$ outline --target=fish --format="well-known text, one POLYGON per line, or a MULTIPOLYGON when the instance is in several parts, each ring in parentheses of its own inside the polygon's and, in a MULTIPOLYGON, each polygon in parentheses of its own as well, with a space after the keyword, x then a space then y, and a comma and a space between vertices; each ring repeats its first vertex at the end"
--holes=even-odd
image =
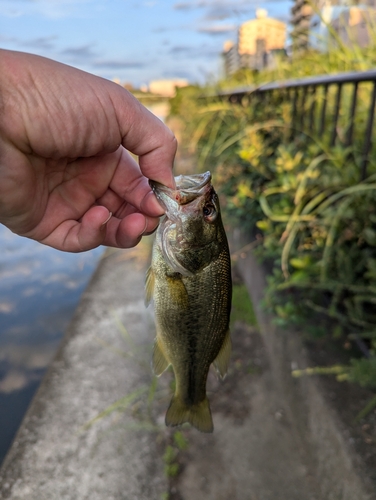
POLYGON ((175 176, 176 190, 151 180, 149 184, 165 212, 165 217, 159 225, 153 245, 151 264, 146 276, 145 291, 145 303, 154 302, 156 333, 152 358, 152 365, 155 375, 159 376, 171 365, 175 379, 175 392, 166 413, 165 422, 167 426, 177 426, 187 422, 200 431, 208 433, 213 432, 213 421, 206 391, 206 383, 211 363, 215 368, 220 379, 224 378, 228 370, 231 351, 231 342, 229 324, 232 295, 231 264, 228 243, 222 220, 218 197, 211 183, 210 171, 200 174, 175 176))

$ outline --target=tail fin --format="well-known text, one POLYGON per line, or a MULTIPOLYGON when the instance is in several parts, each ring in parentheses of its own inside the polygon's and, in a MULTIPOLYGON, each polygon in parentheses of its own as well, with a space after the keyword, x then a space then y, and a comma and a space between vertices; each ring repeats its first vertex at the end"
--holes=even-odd
POLYGON ((210 433, 213 432, 213 423, 208 399, 206 398, 201 402, 192 406, 186 406, 177 396, 173 396, 169 407, 167 411, 165 421, 167 426, 176 426, 188 422, 197 429, 202 432, 210 433))

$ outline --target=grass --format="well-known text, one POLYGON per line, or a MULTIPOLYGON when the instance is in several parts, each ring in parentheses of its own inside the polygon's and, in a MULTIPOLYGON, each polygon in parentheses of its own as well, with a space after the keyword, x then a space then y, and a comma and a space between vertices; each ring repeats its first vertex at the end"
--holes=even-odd
POLYGON ((257 321, 251 300, 250 299, 248 291, 244 284, 235 284, 233 287, 232 305, 231 320, 231 328, 236 321, 241 321, 247 323, 248 325, 255 326, 257 325, 257 321))

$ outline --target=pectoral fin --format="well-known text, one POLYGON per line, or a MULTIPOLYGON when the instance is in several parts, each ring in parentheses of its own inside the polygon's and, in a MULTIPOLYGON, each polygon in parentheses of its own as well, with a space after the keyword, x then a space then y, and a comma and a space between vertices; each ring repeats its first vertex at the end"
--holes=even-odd
POLYGON ((149 268, 146 274, 145 289, 145 303, 146 307, 149 305, 152 299, 154 291, 155 277, 155 276, 151 266, 149 268))
POLYGON ((223 379, 227 373, 229 363, 231 354, 231 344, 230 331, 228 330, 225 336, 225 338, 221 348, 216 358, 213 363, 219 376, 223 379))
POLYGON ((154 347, 152 361, 152 365, 153 371, 156 376, 160 376, 168 367, 170 363, 167 360, 163 352, 163 350, 157 337, 154 344, 154 347))
POLYGON ((170 297, 172 302, 176 304, 182 308, 187 309, 189 300, 188 298, 188 294, 184 284, 181 278, 181 275, 177 274, 169 278, 167 275, 166 280, 167 280, 170 297))

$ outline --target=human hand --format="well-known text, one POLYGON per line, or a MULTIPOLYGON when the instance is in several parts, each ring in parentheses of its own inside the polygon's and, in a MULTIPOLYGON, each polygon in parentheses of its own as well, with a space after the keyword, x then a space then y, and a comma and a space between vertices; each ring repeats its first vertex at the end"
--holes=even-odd
POLYGON ((152 232, 157 226, 162 210, 148 184, 149 178, 174 188, 172 168, 176 147, 176 140, 171 132, 162 122, 139 103, 132 95, 119 85, 54 61, 29 54, 0 50, 0 221, 15 233, 64 251, 77 252, 91 249, 101 244, 124 248, 136 245, 143 234, 152 232), (128 151, 139 157, 138 164, 128 151))

